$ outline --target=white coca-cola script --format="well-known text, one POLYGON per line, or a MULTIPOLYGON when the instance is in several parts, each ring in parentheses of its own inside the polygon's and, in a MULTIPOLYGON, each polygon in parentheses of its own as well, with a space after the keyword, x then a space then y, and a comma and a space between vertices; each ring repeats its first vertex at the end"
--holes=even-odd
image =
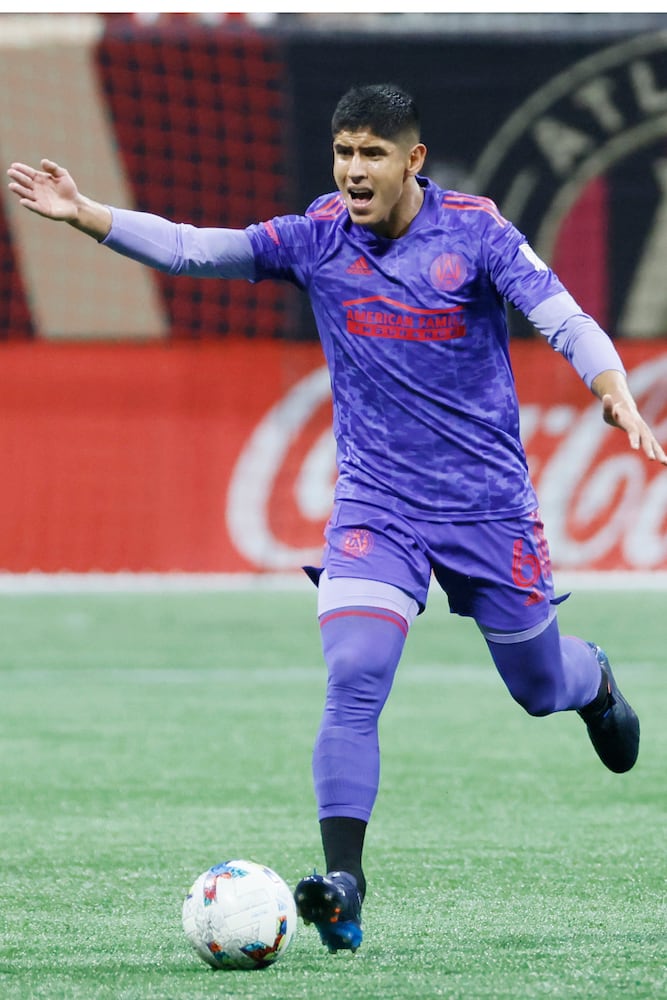
MULTIPOLYGON (((554 565, 561 569, 636 570, 667 569, 667 470, 627 446, 626 435, 602 422, 600 402, 593 398, 585 407, 528 403, 521 405, 522 435, 541 508, 554 565)), ((324 366, 309 373, 267 412, 247 441, 232 473, 227 500, 227 527, 235 548, 256 570, 285 571, 320 560, 323 529, 331 504, 335 469, 335 447, 330 427, 330 411, 323 405, 331 398, 328 371, 324 366), (321 424, 291 483, 293 510, 299 523, 291 526, 290 537, 301 539, 301 545, 280 536, 271 525, 280 521, 273 507, 281 501, 275 490, 279 474, 303 428, 318 415, 321 424)), ((629 371, 629 380, 640 409, 662 442, 667 442, 667 356, 653 359, 629 371)))

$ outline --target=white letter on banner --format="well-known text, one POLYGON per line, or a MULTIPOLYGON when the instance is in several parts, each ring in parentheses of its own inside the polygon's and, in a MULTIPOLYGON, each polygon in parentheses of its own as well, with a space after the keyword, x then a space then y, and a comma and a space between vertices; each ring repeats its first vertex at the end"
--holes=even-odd
MULTIPOLYGON (((252 433, 234 468, 228 492, 227 519, 229 534, 234 545, 242 556, 260 568, 268 570, 289 570, 319 560, 323 547, 298 549, 282 543, 271 531, 268 514, 274 483, 290 447, 315 411, 330 395, 330 382, 327 367, 322 367, 311 373, 294 386, 266 415, 252 433)), ((331 464, 326 469, 321 459, 322 440, 316 442, 312 451, 318 452, 312 461, 307 455, 298 483, 297 499, 304 510, 306 494, 316 498, 316 508, 321 512, 322 484, 318 478, 329 473, 335 460, 333 437, 330 431, 331 464), (313 470, 318 481, 306 484, 302 474, 309 469, 313 470)), ((312 512, 314 500, 309 499, 305 514, 312 512)), ((329 507, 333 498, 330 490, 329 507)))
MULTIPOLYGON (((642 453, 630 451, 605 457, 604 440, 611 431, 602 421, 600 405, 597 401, 583 413, 570 433, 543 468, 539 484, 540 504, 554 559, 561 568, 585 568, 606 557, 617 544, 621 544, 627 565, 630 569, 655 567, 662 563, 665 553, 665 542, 659 538, 659 530, 664 521, 667 492, 660 483, 649 489, 646 485, 649 464, 642 453), (600 521, 598 529, 575 538, 572 526, 600 521)), ((664 439, 667 427, 658 424, 657 419, 666 397, 667 357, 653 359, 629 373, 629 382, 642 411, 652 425, 658 439, 664 439)))

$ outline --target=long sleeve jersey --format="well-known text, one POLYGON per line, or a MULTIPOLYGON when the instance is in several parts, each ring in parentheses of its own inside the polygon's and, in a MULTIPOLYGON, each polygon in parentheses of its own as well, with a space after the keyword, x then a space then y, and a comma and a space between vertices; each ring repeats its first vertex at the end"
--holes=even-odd
POLYGON ((510 302, 540 328, 554 348, 570 361, 587 384, 603 369, 624 369, 610 339, 575 303, 554 273, 537 257, 525 238, 488 199, 442 189, 425 177, 417 178, 424 191, 424 204, 405 234, 396 240, 380 237, 367 228, 352 223, 341 195, 333 193, 318 198, 303 215, 280 216, 238 231, 194 228, 158 220, 144 224, 144 240, 139 240, 135 214, 113 210, 114 223, 105 244, 168 272, 214 276, 288 280, 309 295, 330 375, 338 473, 335 495, 381 505, 411 518, 440 521, 476 521, 518 516, 537 506, 520 435, 519 408, 510 355, 505 303, 510 302))

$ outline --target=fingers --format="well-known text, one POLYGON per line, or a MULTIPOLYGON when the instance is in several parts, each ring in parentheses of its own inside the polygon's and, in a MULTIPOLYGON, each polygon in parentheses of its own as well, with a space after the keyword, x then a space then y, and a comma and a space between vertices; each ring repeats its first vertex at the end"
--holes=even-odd
POLYGON ((662 465, 667 465, 667 456, 664 450, 652 433, 647 427, 647 432, 641 443, 644 452, 649 459, 659 461, 662 465))
POLYGON ((38 172, 33 168, 28 165, 20 163, 13 163, 7 172, 10 178, 9 189, 24 199, 34 196, 35 180, 38 172))
POLYGON ((667 456, 664 450, 648 426, 642 418, 638 417, 637 422, 630 426, 616 425, 626 430, 630 446, 634 450, 642 450, 649 460, 658 460, 662 465, 667 465, 667 456))
POLYGON ((45 158, 41 160, 41 166, 43 171, 54 176, 62 176, 65 172, 64 168, 61 167, 55 162, 45 158))
POLYGON ((19 198, 20 204, 24 207, 42 214, 38 206, 42 200, 41 193, 45 189, 53 186, 60 178, 65 177, 67 172, 52 160, 42 159, 40 163, 41 170, 21 162, 13 162, 7 171, 10 181, 7 188, 19 198))
POLYGON ((28 165, 20 163, 13 163, 7 171, 8 176, 11 178, 12 182, 20 184, 23 186, 29 186, 34 179, 36 171, 28 165))
POLYGON ((667 455, 649 427, 634 407, 624 406, 623 401, 614 402, 611 395, 605 394, 602 399, 603 413, 604 420, 609 424, 625 431, 631 448, 636 451, 642 450, 648 459, 657 461, 667 466, 667 455))
POLYGON ((30 165, 19 162, 13 162, 10 166, 8 173, 19 172, 28 176, 34 176, 37 171, 32 167, 30 165))
POLYGON ((35 173, 34 169, 24 164, 14 163, 7 172, 11 179, 8 185, 9 190, 18 196, 22 205, 26 207, 31 208, 36 197, 35 190, 35 173))
POLYGON ((30 177, 18 171, 9 170, 9 175, 12 179, 8 186, 9 190, 18 195, 22 204, 28 204, 34 197, 33 183, 30 177))
POLYGON ((15 162, 11 164, 7 171, 8 175, 16 182, 26 185, 34 181, 40 176, 47 174, 56 177, 64 175, 67 172, 55 162, 47 159, 42 159, 40 163, 41 171, 27 164, 20 162, 15 162))

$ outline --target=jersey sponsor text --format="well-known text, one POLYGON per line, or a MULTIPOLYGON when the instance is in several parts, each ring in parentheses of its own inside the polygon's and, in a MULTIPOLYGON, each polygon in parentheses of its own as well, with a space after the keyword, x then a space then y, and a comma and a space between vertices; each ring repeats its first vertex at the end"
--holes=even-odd
POLYGON ((357 336, 418 341, 436 341, 458 339, 466 335, 463 307, 459 306, 442 310, 416 308, 380 296, 366 299, 350 300, 343 303, 346 310, 346 328, 348 333, 357 336))

